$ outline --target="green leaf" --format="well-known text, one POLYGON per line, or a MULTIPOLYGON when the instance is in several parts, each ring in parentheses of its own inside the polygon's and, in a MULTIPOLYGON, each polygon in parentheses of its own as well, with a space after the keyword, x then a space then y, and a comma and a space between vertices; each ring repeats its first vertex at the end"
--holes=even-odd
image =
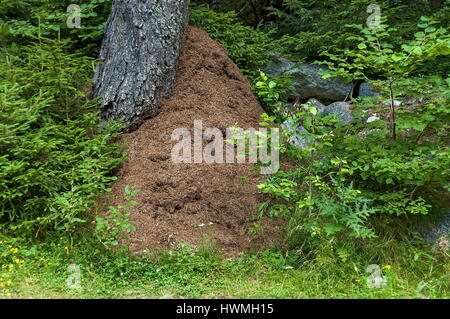
POLYGON ((331 235, 336 233, 342 230, 343 228, 343 227, 337 224, 333 223, 327 223, 325 227, 325 230, 328 235, 331 235))
POLYGON ((415 35, 416 38, 421 38, 425 37, 425 33, 423 32, 419 32, 415 33, 415 35))
POLYGON ((422 48, 418 47, 415 47, 412 51, 413 54, 417 55, 421 55, 423 52, 422 48))
POLYGON ((393 54, 391 57, 394 62, 397 62, 404 59, 404 55, 400 53, 395 53, 397 54, 393 54))

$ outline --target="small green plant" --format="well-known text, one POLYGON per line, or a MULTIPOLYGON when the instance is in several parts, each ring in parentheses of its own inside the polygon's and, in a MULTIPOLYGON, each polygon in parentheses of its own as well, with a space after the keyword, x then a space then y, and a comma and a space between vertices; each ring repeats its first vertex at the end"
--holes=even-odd
POLYGON ((279 102, 280 96, 280 94, 274 90, 277 85, 278 84, 274 81, 269 79, 269 78, 264 72, 260 71, 259 80, 260 81, 257 81, 255 85, 257 90, 256 91, 257 96, 258 96, 263 103, 267 104, 272 105, 275 103, 281 103, 279 102))
POLYGON ((248 228, 249 233, 253 235, 255 235, 263 230, 263 227, 259 224, 255 222, 248 228))
POLYGON ((259 75, 255 78, 254 83, 254 90, 260 102, 265 109, 269 114, 279 115, 283 106, 283 102, 287 99, 289 89, 293 86, 292 79, 290 75, 271 76, 266 75, 263 71, 259 71, 259 75))
POLYGON ((125 199, 128 201, 126 205, 118 205, 117 207, 111 206, 108 208, 108 212, 106 216, 96 216, 96 233, 99 239, 107 249, 119 245, 120 240, 125 240, 129 238, 129 234, 136 229, 133 224, 129 219, 130 213, 130 209, 138 203, 132 199, 140 190, 132 190, 129 186, 125 186, 125 199))

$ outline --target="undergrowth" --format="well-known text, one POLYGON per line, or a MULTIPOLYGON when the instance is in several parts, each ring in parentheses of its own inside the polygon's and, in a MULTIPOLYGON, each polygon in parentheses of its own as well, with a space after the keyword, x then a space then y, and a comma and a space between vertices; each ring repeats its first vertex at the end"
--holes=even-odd
MULTIPOLYGON (((349 70, 379 65, 374 83, 385 96, 387 91, 403 97, 425 98, 419 105, 394 109, 394 101, 355 101, 357 122, 364 117, 364 111, 376 112, 381 118, 369 125, 359 123, 351 128, 339 124, 337 118, 321 116, 312 105, 304 105, 289 118, 309 130, 310 147, 302 152, 285 147, 295 164, 294 172, 281 172, 259 186, 261 191, 273 195, 272 205, 264 206, 270 216, 282 216, 288 220, 287 249, 275 248, 230 258, 212 250, 193 250, 186 246, 157 253, 131 254, 126 246, 119 245, 134 229, 128 218, 136 191, 126 188, 128 205, 109 208, 109 213, 100 216, 95 204, 100 196, 108 192, 114 171, 125 158, 117 139, 121 124, 102 121, 96 101, 91 99, 89 89, 96 61, 89 57, 96 54, 110 4, 110 0, 91 0, 82 5, 85 28, 70 30, 63 28, 69 1, 55 2, 41 0, 33 7, 30 0, 19 0, 14 8, 7 2, 0 3, 0 110, 0 298, 146 298, 150 297, 189 298, 450 298, 450 259, 447 250, 432 250, 412 229, 410 215, 426 214, 448 187, 448 78, 412 77, 401 79, 396 87, 386 87, 381 69, 404 75, 412 70, 399 67, 398 62, 413 56, 414 75, 434 68, 444 75, 449 63, 420 64, 419 60, 447 54, 448 35, 437 26, 445 25, 447 8, 435 12, 436 23, 426 17, 422 22, 423 34, 411 34, 396 48, 388 44, 399 37, 388 33, 381 49, 369 31, 354 51, 344 22, 355 23, 365 12, 359 12, 364 1, 356 1, 343 13, 337 1, 317 1, 315 6, 305 6, 305 1, 283 1, 285 8, 271 8, 267 24, 252 28, 240 20, 237 13, 217 13, 204 6, 192 7, 191 22, 205 30, 228 49, 229 55, 250 79, 261 103, 279 123, 288 118, 280 115, 283 99, 289 84, 289 78, 270 78, 259 72, 275 52, 283 51, 312 60, 327 47, 330 67, 340 75, 349 75, 349 70), (397 131, 386 113, 389 106, 399 114, 397 131), (425 33, 443 45, 437 53, 432 41, 423 47, 425 33), (325 6, 329 9, 324 22, 317 19, 325 6), (349 62, 339 55, 340 51, 352 54, 349 62), (387 58, 378 60, 377 46, 387 58), (315 21, 316 31, 311 31, 311 21, 315 21), (373 50, 368 54, 362 53, 368 46, 373 50), (338 28, 327 20, 341 23, 338 28), (273 38, 284 34, 281 42, 273 38)), ((406 12, 400 19, 401 35, 417 29, 406 12)), ((394 16, 405 6, 397 6, 388 12, 394 16)), ((422 9, 414 8, 415 16, 422 9)))
POLYGON ((344 249, 336 247, 332 241, 325 243, 317 249, 315 259, 306 258, 294 250, 283 252, 276 249, 230 258, 223 256, 212 250, 202 250, 195 252, 186 246, 156 254, 131 255, 126 251, 109 251, 88 237, 72 243, 67 238, 57 238, 40 243, 31 244, 18 239, 1 237, 0 242, 0 255, 2 267, 0 286, 0 296, 8 298, 241 298, 449 298, 449 258, 429 251, 418 239, 402 243, 388 236, 377 241, 368 242, 363 245, 353 245, 350 241, 344 249), (372 263, 378 265, 387 281, 386 287, 370 288, 367 283, 373 273, 365 272, 372 263), (80 286, 68 288, 68 280, 75 275, 74 266, 79 268, 80 286))
POLYGON ((109 183, 116 178, 110 175, 124 159, 122 147, 113 140, 118 136, 121 125, 116 122, 101 122, 97 102, 89 98, 92 70, 95 61, 78 53, 68 53, 69 41, 46 39, 39 34, 32 43, 22 49, 22 54, 18 56, 10 54, 6 48, 0 62, 0 158, 0 218, 4 230, 17 232, 21 231, 31 233, 36 236, 54 231, 66 233, 76 230, 79 225, 88 221, 86 213, 100 194, 108 190, 109 183))

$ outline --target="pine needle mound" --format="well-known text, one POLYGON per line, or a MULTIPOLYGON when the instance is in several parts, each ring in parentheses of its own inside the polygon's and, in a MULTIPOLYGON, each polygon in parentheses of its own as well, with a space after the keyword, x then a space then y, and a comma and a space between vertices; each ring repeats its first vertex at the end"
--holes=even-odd
POLYGON ((178 69, 176 85, 172 97, 164 102, 158 116, 148 120, 136 131, 122 136, 129 153, 129 158, 118 173, 118 181, 113 184, 114 198, 107 205, 124 204, 124 187, 129 186, 140 191, 136 198, 139 204, 132 209, 130 219, 134 222, 136 230, 131 237, 131 249, 137 253, 144 250, 153 251, 185 243, 195 248, 204 245, 220 249, 229 255, 255 248, 265 248, 275 241, 280 241, 282 231, 280 221, 268 218, 260 219, 257 235, 249 233, 249 228, 254 226, 252 219, 258 215, 258 207, 267 199, 258 194, 257 184, 267 178, 252 164, 173 164, 171 158, 171 150, 177 142, 171 140, 172 132, 178 128, 187 128, 192 134, 195 120, 203 120, 203 129, 217 127, 223 131, 232 125, 244 128, 258 128, 263 110, 257 101, 247 80, 228 56, 225 48, 210 38, 206 32, 195 27, 188 27, 178 69))

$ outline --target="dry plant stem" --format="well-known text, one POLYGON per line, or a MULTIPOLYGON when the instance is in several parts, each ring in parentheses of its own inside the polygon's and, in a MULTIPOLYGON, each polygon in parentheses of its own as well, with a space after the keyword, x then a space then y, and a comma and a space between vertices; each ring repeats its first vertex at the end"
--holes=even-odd
POLYGON ((390 117, 391 125, 392 139, 395 140, 396 140, 396 125, 395 120, 396 122, 395 115, 395 105, 394 100, 393 85, 393 81, 389 81, 390 101, 390 117))

